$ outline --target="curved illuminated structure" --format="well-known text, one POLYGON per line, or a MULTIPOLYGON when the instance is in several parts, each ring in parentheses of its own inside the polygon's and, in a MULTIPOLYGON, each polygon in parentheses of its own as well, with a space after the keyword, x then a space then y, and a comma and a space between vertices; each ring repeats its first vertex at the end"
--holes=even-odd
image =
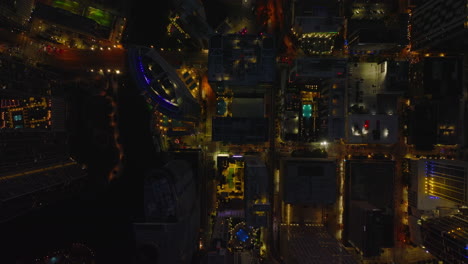
POLYGON ((135 80, 137 86, 150 104, 160 112, 172 118, 186 120, 194 121, 198 119, 200 115, 200 107, 197 101, 190 92, 182 80, 178 76, 174 69, 154 50, 146 47, 139 46, 129 47, 128 54, 130 71, 135 80))

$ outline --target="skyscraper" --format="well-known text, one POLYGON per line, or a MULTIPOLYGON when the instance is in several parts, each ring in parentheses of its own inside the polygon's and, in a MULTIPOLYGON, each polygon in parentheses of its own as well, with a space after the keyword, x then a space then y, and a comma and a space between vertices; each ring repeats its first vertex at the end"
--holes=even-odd
POLYGON ((468 178, 468 163, 463 161, 441 160, 426 160, 425 163, 426 166, 425 171, 425 193, 433 196, 442 198, 461 204, 468 204, 468 190, 467 186, 468 178))
POLYGON ((8 80, 8 84, 0 93, 0 195, 1 207, 0 221, 6 220, 26 212, 32 208, 38 207, 51 200, 42 197, 45 191, 49 192, 57 189, 85 176, 87 172, 82 170, 80 165, 70 157, 68 134, 66 129, 67 115, 67 104, 63 97, 57 93, 58 87, 49 89, 53 76, 15 61, 3 60, 4 73, 0 77, 2 81, 8 80))
POLYGON ((423 222, 421 229, 422 229, 423 243, 428 252, 435 256, 447 264, 458 264, 467 263, 468 255, 468 216, 464 215, 454 215, 450 216, 437 218, 432 218, 423 222))

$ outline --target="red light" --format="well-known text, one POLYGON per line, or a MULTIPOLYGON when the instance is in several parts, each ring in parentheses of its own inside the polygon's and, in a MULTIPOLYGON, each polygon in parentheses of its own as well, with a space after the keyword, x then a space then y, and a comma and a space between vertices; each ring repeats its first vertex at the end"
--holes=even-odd
POLYGON ((369 127, 369 120, 365 120, 364 128, 367 130, 369 127))

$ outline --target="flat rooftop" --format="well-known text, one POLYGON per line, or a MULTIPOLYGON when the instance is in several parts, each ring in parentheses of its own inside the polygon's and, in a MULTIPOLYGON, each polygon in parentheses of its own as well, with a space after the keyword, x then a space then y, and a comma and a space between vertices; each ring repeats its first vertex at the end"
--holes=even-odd
POLYGON ((271 37, 245 34, 232 34, 222 36, 217 34, 210 39, 210 45, 208 63, 208 78, 210 82, 216 82, 223 81, 228 84, 243 85, 256 84, 260 82, 271 82, 274 80, 275 62, 275 46, 274 41, 271 37))
POLYGON ((286 203, 297 204, 311 204, 315 203, 330 204, 336 201, 336 165, 334 160, 324 159, 302 158, 288 158, 282 160, 283 195, 283 198, 286 203))
POLYGON ((352 200, 367 201, 378 208, 382 209, 386 208, 391 209, 394 207, 393 188, 394 184, 395 164, 393 161, 368 161, 352 160, 347 162, 347 172, 349 176, 350 191, 348 199, 352 200))
POLYGON ((329 17, 307 16, 297 16, 295 19, 295 26, 301 28, 302 34, 312 33, 317 32, 338 33, 342 27, 344 22, 344 18, 340 17, 329 17))

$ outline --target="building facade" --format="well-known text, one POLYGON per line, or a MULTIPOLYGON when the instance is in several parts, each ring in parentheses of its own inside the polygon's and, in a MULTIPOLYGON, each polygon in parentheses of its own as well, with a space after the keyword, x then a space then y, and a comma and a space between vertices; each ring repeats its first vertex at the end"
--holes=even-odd
POLYGON ((467 20, 468 9, 466 0, 432 0, 430 1, 426 1, 422 4, 416 7, 411 13, 411 38, 410 38, 412 49, 416 50, 421 49, 425 49, 435 47, 441 43, 455 39, 461 40, 461 43, 453 43, 455 44, 462 45, 466 43, 466 38, 460 38, 460 36, 466 36, 468 25, 468 18, 467 20))
POLYGON ((423 222, 421 229, 423 240, 423 244, 428 252, 435 256, 439 259, 448 264, 462 264, 467 262, 468 256, 468 216, 464 215, 454 215, 451 216, 429 219, 423 222))
POLYGON ((468 204, 468 162, 463 161, 443 160, 424 160, 425 167, 424 190, 426 194, 448 200, 456 203, 462 205, 468 204))

